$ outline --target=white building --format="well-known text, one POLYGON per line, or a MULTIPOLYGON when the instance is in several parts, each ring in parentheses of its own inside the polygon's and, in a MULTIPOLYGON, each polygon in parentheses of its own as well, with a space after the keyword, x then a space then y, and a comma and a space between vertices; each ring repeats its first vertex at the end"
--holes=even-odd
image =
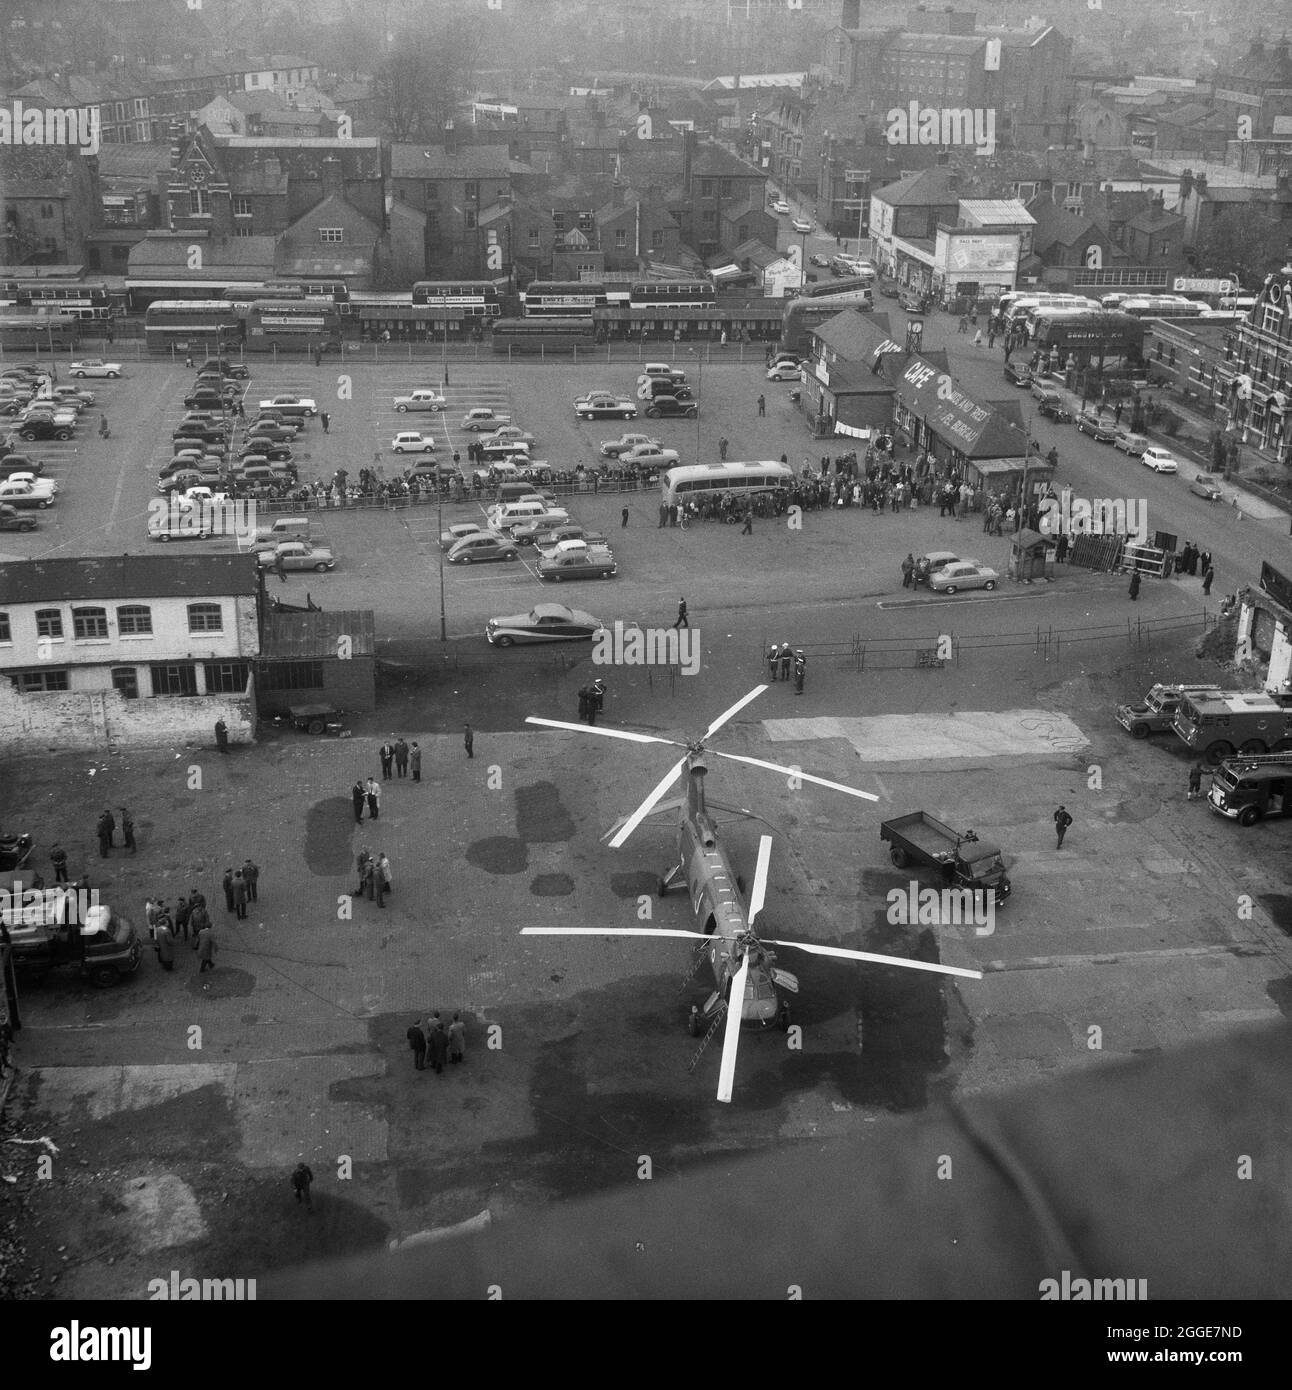
POLYGON ((100 747, 122 744, 141 745, 213 739, 214 723, 223 718, 231 740, 250 741, 256 725, 251 665, 258 654, 260 575, 251 554, 174 555, 170 553, 19 561, 0 564, 0 677, 0 746, 18 750, 55 743, 63 747, 100 747))

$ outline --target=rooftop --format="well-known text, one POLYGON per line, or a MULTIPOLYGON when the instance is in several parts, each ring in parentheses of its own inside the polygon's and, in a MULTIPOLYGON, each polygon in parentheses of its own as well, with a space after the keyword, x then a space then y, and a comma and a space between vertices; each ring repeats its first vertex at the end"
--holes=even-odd
POLYGON ((256 559, 252 554, 162 555, 130 555, 115 556, 39 559, 0 564, 0 603, 24 603, 62 600, 250 596, 260 591, 256 559))

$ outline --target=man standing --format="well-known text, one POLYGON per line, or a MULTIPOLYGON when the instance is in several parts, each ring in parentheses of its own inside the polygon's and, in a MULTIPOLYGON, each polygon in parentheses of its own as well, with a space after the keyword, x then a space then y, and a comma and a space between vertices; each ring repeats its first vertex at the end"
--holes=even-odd
POLYGON ((227 725, 224 720, 221 718, 216 720, 215 729, 215 734, 218 751, 222 754, 227 754, 228 750, 228 732, 227 725))
POLYGON ((463 1061, 465 1054, 465 1025, 461 1022, 460 1013, 455 1012, 448 1030, 448 1045, 450 1062, 455 1063, 463 1061))
POLYGON ((366 789, 363 779, 359 778, 353 786, 351 794, 355 823, 361 823, 366 796, 366 789))
POLYGON ((425 1070, 425 1061, 427 1046, 427 1040, 419 1021, 415 1019, 406 1034, 410 1048, 413 1051, 415 1070, 425 1070))
POLYGON ((624 506, 621 510, 621 528, 625 528, 628 526, 629 514, 629 508, 624 506))
POLYGON ((589 708, 590 700, 588 687, 579 688, 578 695, 578 709, 580 722, 587 722, 589 715, 589 708))
POLYGON ((420 782, 421 776, 422 751, 417 741, 412 741, 409 751, 409 756, 413 781, 420 782))
POLYGON ((1214 569, 1208 559, 1203 575, 1202 590, 1203 596, 1209 596, 1215 576, 1214 569))
POLYGON ((273 566, 274 573, 284 585, 287 581, 287 574, 285 568, 284 560, 281 551, 276 550, 274 555, 273 566))
POLYGON ((258 902, 258 880, 260 871, 257 865, 248 857, 242 867, 242 877, 246 886, 248 902, 258 902))
POLYGON ((902 586, 904 589, 913 587, 913 575, 915 567, 915 563, 913 553, 909 552, 907 556, 901 563, 902 581, 902 586))
POLYGON ((761 394, 757 397, 758 417, 765 417, 765 396, 761 394))
POLYGON ((729 442, 724 436, 718 440, 718 447, 721 461, 726 461, 729 446, 729 442))
POLYGON ((780 649, 778 644, 773 643, 768 650, 767 658, 770 681, 775 682, 778 678, 778 672, 780 649))
POLYGON ((804 652, 800 649, 795 653, 794 665, 795 695, 801 695, 804 690, 806 662, 804 652))
POLYGON ((120 821, 123 837, 123 845, 133 856, 137 851, 134 832, 134 823, 126 807, 120 807, 120 821))
POLYGON ((1131 601, 1137 601, 1141 585, 1141 577, 1139 571, 1135 570, 1131 575, 1128 592, 1131 601))
POLYGON ((1060 805, 1054 813, 1054 821, 1057 839, 1056 850, 1061 849, 1067 829, 1073 823, 1073 819, 1064 806, 1060 805))
POLYGON ((329 433, 330 420, 330 416, 328 412, 320 412, 320 420, 324 434, 329 433))
POLYGON ((98 820, 96 827, 101 857, 107 857, 113 845, 113 839, 116 827, 114 818, 109 810, 105 808, 98 820))
POLYGON ((599 679, 594 681, 588 689, 588 723, 595 727, 597 714, 602 710, 606 688, 604 683, 599 679))
POLYGON ((199 974, 214 969, 216 949, 216 944, 212 927, 208 926, 199 932, 193 943, 193 948, 198 952, 199 964, 199 974))
POLYGON ((60 843, 55 843, 50 852, 50 859, 54 868, 56 884, 68 882, 67 865, 67 855, 60 843))
POLYGON ((470 759, 474 756, 473 751, 474 737, 472 728, 469 723, 464 723, 464 745, 467 757, 470 759))
POLYGON ((189 937, 189 923, 193 908, 192 900, 182 894, 177 900, 174 915, 174 940, 182 934, 187 943, 189 937))
POLYGON ((369 777, 366 786, 366 796, 370 820, 379 819, 379 802, 381 793, 380 786, 374 777, 369 777))
MULTIPOLYGON (((192 930, 195 939, 200 935, 202 930, 210 930, 211 922, 204 897, 195 890, 196 900, 191 900, 192 904, 187 926, 192 930)), ((186 929, 185 939, 188 940, 188 933, 186 929)))
POLYGON ((235 908, 234 885, 234 870, 230 867, 225 870, 222 881, 222 885, 226 902, 226 911, 231 912, 235 908))
POLYGON ((390 780, 392 775, 392 766, 395 754, 394 746, 389 739, 379 748, 379 754, 383 780, 390 780))
POLYGON ((667 504, 661 500, 659 507, 659 516, 658 529, 664 529, 668 523, 669 509, 667 504))
POLYGON ((744 519, 744 523, 741 534, 744 535, 752 535, 754 514, 752 503, 748 503, 746 507, 744 519))
POLYGON ((232 887, 235 911, 237 920, 247 920, 247 904, 248 894, 247 885, 241 871, 235 871, 233 878, 232 887))
POLYGON ((779 662, 781 681, 788 682, 791 678, 791 670, 793 662, 793 650, 789 643, 785 641, 780 648, 779 662))
POLYGON ((1202 768, 1201 762, 1196 762, 1190 769, 1188 777, 1188 790, 1187 799, 1191 801, 1199 798, 1201 794, 1202 768))
POLYGON ((307 1210, 312 1214, 312 1202, 310 1190, 313 1179, 312 1171, 303 1160, 293 1172, 291 1180, 297 1203, 303 1202, 307 1210))
POLYGON ((378 907, 384 908, 384 897, 393 890, 393 876, 389 860, 383 850, 379 855, 374 867, 374 875, 376 891, 376 899, 378 907))
POLYGON ((397 776, 402 778, 407 776, 409 749, 408 744, 401 735, 394 745, 394 754, 397 776))
POLYGON ((678 629, 685 627, 689 630, 690 626, 686 599, 683 597, 679 599, 678 613, 673 628, 678 629))
POLYGON ((175 935, 167 920, 163 918, 158 923, 155 935, 155 946, 159 962, 164 970, 170 972, 174 971, 175 951, 175 935))
POLYGON ((437 1014, 427 1040, 431 1066, 437 1074, 442 1074, 443 1068, 448 1052, 448 1038, 442 1022, 437 1014))

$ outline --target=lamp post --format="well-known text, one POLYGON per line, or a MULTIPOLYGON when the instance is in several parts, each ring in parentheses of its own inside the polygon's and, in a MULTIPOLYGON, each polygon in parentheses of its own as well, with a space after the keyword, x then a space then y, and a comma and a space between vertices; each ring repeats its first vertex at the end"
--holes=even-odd
POLYGON ((446 618, 444 572, 443 517, 442 509, 443 493, 440 479, 436 478, 438 533, 437 538, 438 556, 440 612, 440 640, 442 644, 447 641, 446 627, 446 618))

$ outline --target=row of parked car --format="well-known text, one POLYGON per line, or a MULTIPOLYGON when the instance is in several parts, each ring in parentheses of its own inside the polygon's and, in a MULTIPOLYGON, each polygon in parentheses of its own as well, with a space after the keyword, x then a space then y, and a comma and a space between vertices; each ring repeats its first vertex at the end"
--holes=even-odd
POLYGON ((578 419, 585 420, 607 418, 629 420, 637 417, 641 402, 641 413, 650 418, 696 418, 699 408, 683 371, 663 362, 646 362, 637 379, 636 400, 605 389, 590 390, 572 403, 578 419))
POLYGON ((441 534, 440 543, 450 563, 467 565, 495 561, 516 561, 524 547, 532 547, 537 557, 536 573, 541 580, 551 582, 595 578, 609 579, 617 575, 617 565, 607 537, 587 531, 563 509, 555 506, 549 496, 534 493, 497 502, 487 512, 486 523, 466 522, 452 525, 441 534))
MULTIPOLYGON (((86 412, 96 405, 96 394, 78 385, 57 385, 50 367, 35 364, 0 368, 0 414, 9 426, 0 445, 0 530, 34 530, 37 524, 32 512, 53 506, 59 494, 58 483, 44 476, 45 460, 19 449, 19 444, 50 440, 68 442, 82 429, 86 412)), ((70 365, 77 376, 86 364, 75 362, 70 365)))

